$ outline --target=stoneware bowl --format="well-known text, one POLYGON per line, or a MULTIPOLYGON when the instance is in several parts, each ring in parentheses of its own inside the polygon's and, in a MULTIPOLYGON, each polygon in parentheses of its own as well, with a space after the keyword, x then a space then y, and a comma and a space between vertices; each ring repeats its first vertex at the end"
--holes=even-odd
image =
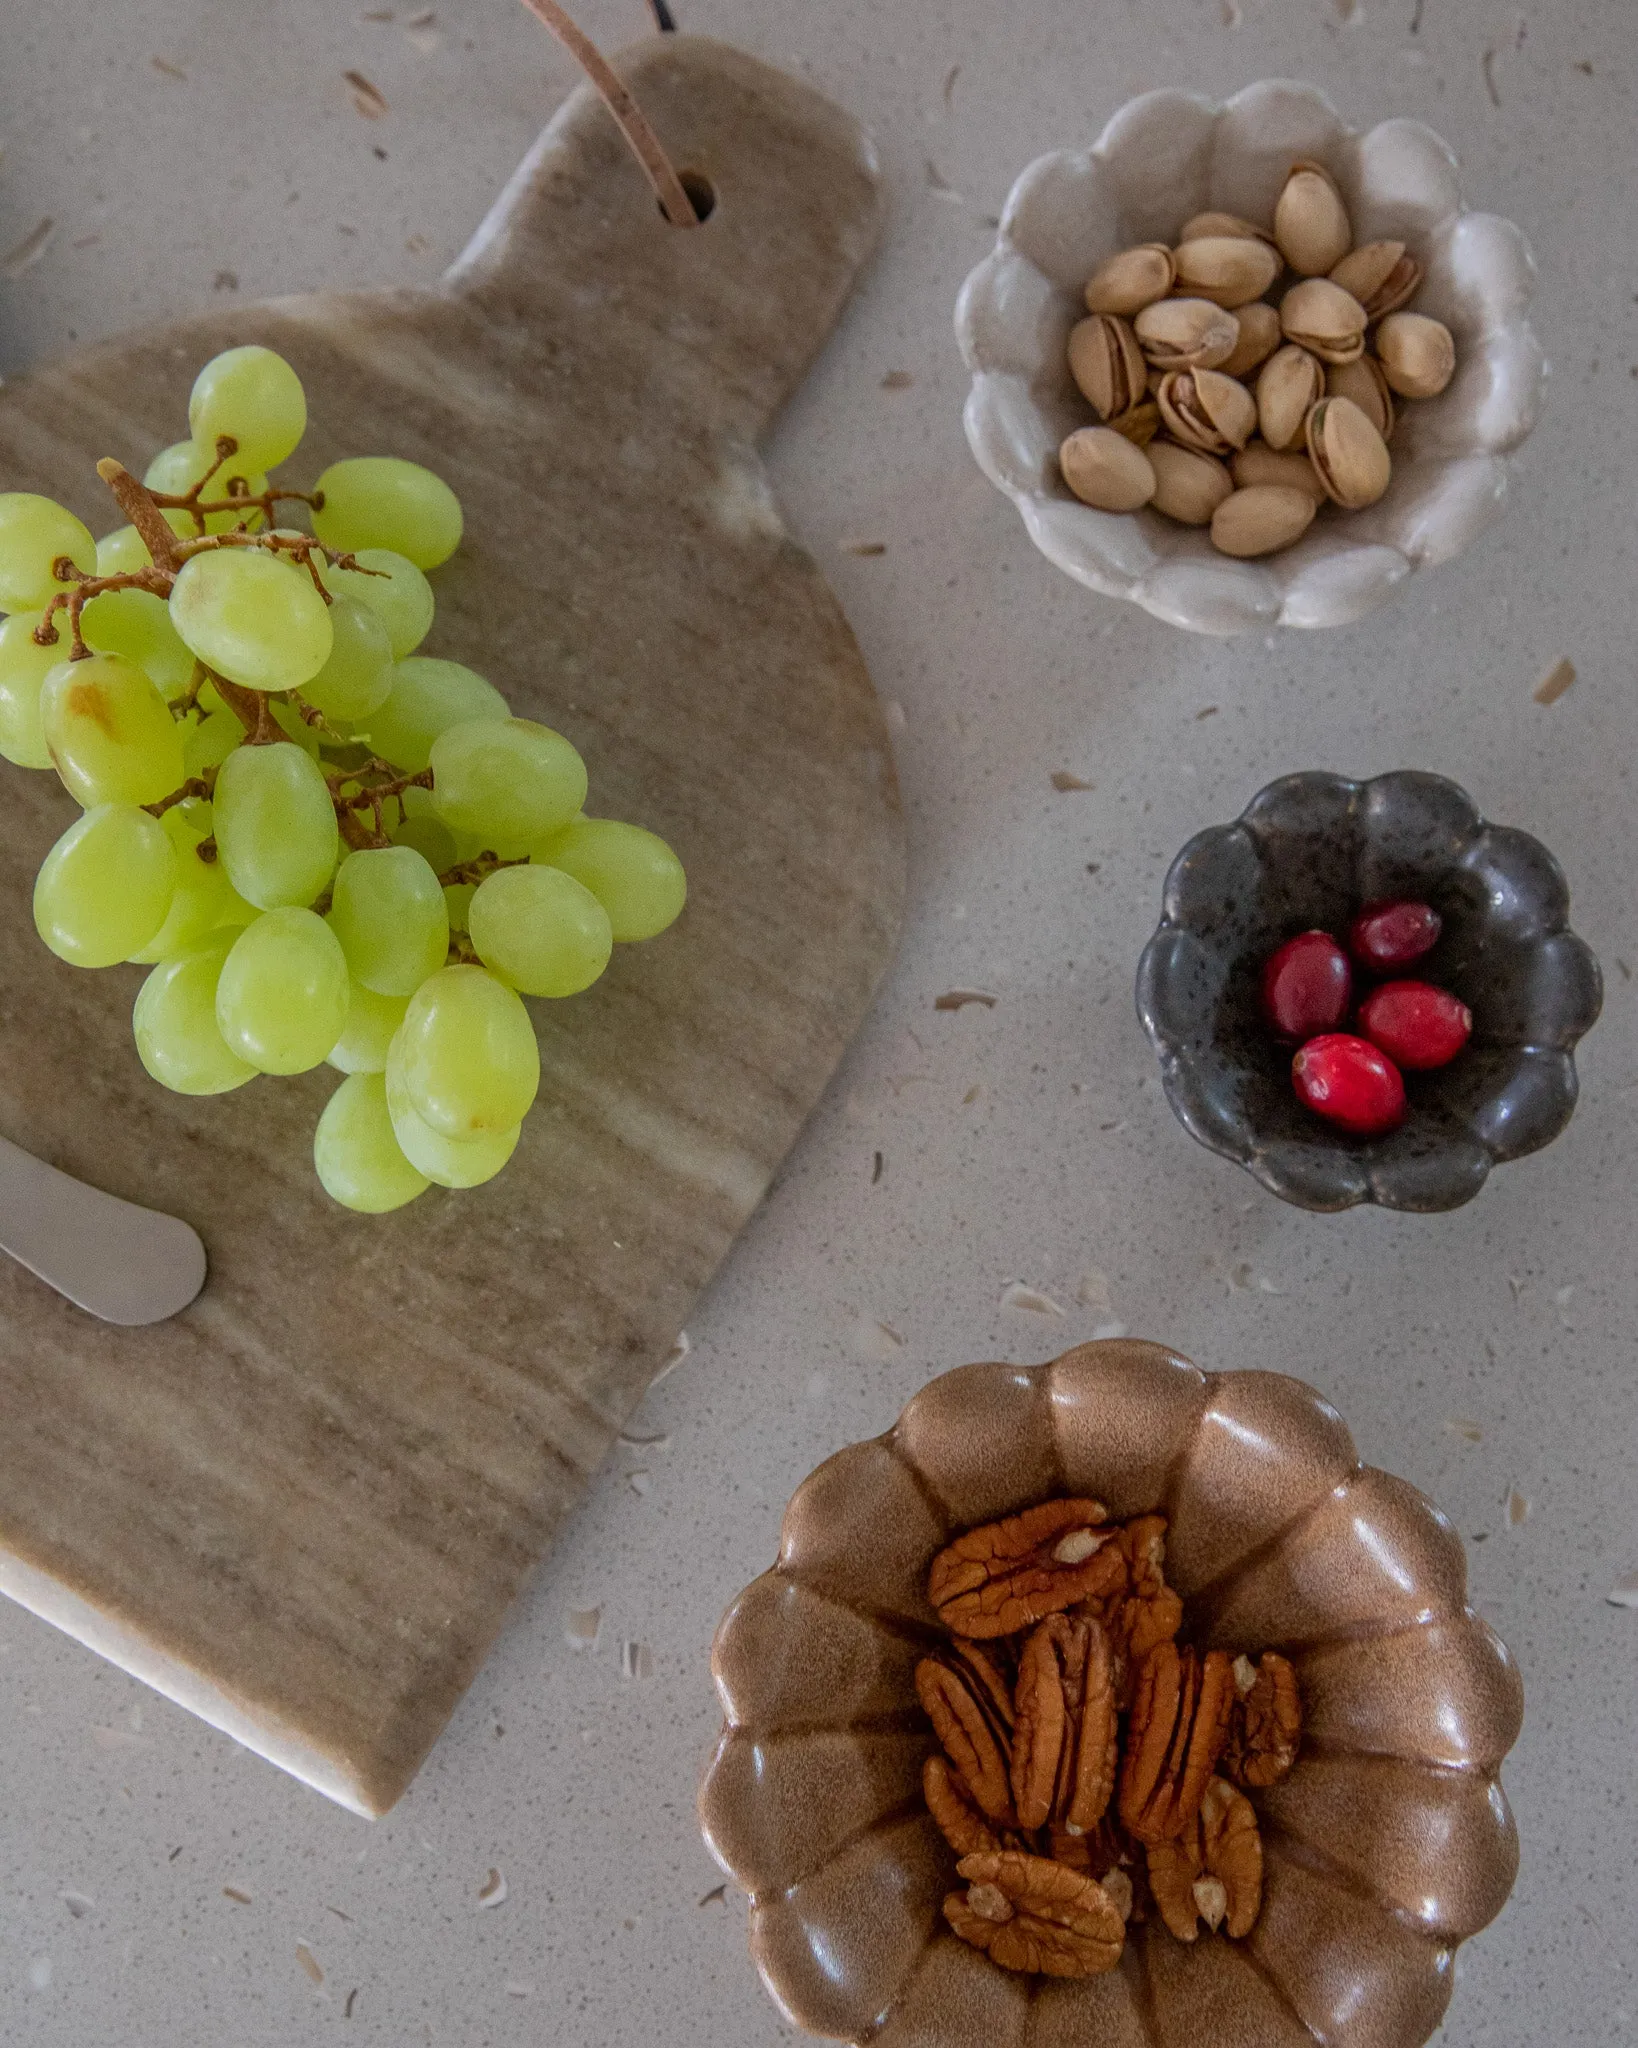
POLYGON ((1077 581, 1192 630, 1213 633, 1340 625, 1362 616, 1417 570, 1452 559, 1500 513, 1508 484, 1506 456, 1530 433, 1540 406, 1547 365, 1525 315, 1534 285, 1534 259, 1519 228, 1494 215, 1463 211, 1452 150, 1423 124, 1396 118, 1357 134, 1314 86, 1265 80, 1222 104, 1174 89, 1149 93, 1123 106, 1090 149, 1050 153, 1027 167, 1012 189, 994 250, 968 278, 957 307, 956 328, 973 380, 964 420, 979 466, 1014 502, 1040 551, 1077 581), (1056 452, 1068 432, 1093 420, 1069 377, 1065 346, 1090 272, 1111 252, 1145 241, 1173 242, 1188 217, 1209 207, 1267 223, 1293 160, 1318 160, 1333 173, 1347 201, 1357 240, 1400 239, 1427 270, 1414 308, 1445 321, 1458 343, 1459 372, 1440 398, 1406 407, 1391 445, 1396 472, 1386 496, 1367 511, 1344 516, 1324 511, 1302 543, 1266 561, 1235 561, 1216 552, 1202 531, 1184 528, 1149 510, 1115 516, 1079 503, 1060 480, 1056 452))
POLYGON ((1556 1137, 1571 1117, 1579 1090, 1572 1049, 1600 1014, 1603 981, 1594 955, 1568 925, 1568 886, 1555 857, 1522 830, 1488 824, 1463 789, 1439 776, 1404 770, 1361 783, 1321 772, 1291 775, 1264 788, 1235 823, 1203 830, 1177 856, 1166 879, 1163 920, 1139 962, 1136 993, 1139 1016, 1160 1058, 1163 1083, 1173 1110, 1192 1137, 1244 1166, 1277 1196, 1313 1210, 1339 1210, 1365 1201, 1403 1210, 1446 1211, 1473 1199, 1493 1165, 1535 1151, 1556 1137), (1370 1141, 1341 1133, 1299 1103, 1290 1082, 1291 1050, 1275 1041, 1258 1010, 1261 965, 1288 937, 1315 927, 1341 936, 1364 903, 1399 897, 1429 901, 1444 918, 1440 941, 1409 973, 1453 991, 1474 1014, 1473 1037, 1444 1069, 1405 1076, 1409 1113, 1399 1129, 1370 1141))
POLYGON ((1269 1373, 1206 1374, 1156 1344, 1119 1340, 1089 1343, 1040 1368, 974 1364, 932 1380, 886 1436, 845 1449, 806 1479, 786 1510, 778 1564, 738 1597, 717 1632, 712 1668, 728 1720, 700 1799, 709 1846, 751 1897, 751 1948, 768 1989, 790 2021, 817 2034, 888 2048, 1314 2048, 1413 2048, 1438 2026, 1451 1993, 1454 1949, 1501 1910, 1516 1874, 1517 1840, 1497 1772, 1521 1725, 1521 1686, 1506 1649, 1465 1603, 1465 1554, 1449 1522, 1408 1483, 1361 1464, 1342 1418, 1306 1385, 1269 1373), (1266 1852, 1265 1904, 1249 1938, 1180 1945, 1156 1924, 1134 1926, 1116 1971, 1080 1981, 1023 1978, 1000 1969, 947 1932, 939 1905, 956 1880, 953 1857, 920 1803, 920 1769, 934 1742, 917 1709, 911 1670, 937 1632, 924 1592, 928 1562, 955 1532, 1057 1494, 1095 1495, 1119 1518, 1159 1507, 1171 1518, 1166 1576, 1187 1599, 1186 1631, 1229 1652, 1279 1647, 1297 1664, 1306 1705, 1304 1748, 1283 1784, 1255 1795, 1266 1852))

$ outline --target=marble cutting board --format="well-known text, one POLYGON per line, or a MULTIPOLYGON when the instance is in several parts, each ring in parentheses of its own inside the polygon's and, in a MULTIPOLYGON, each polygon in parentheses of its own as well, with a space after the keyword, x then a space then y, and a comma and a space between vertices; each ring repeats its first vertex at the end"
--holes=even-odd
POLYGON ((869 678, 835 599, 780 521, 756 443, 834 324, 879 228, 873 151, 851 119, 785 76, 707 39, 666 36, 627 54, 620 65, 678 164, 710 179, 718 203, 699 230, 669 228, 606 112, 586 90, 564 105, 440 288, 315 295, 232 309, 89 350, 0 391, 0 487, 50 491, 104 532, 118 522, 92 467, 109 454, 137 469, 181 431, 193 372, 216 349, 258 339, 286 354, 305 379, 313 423, 287 474, 305 480, 342 453, 394 452, 431 464, 462 497, 468 539, 434 580, 440 611, 427 646, 490 674, 518 712, 559 726, 589 759, 593 810, 650 824, 679 848, 691 876, 688 912, 660 941, 620 950, 604 982, 572 1003, 533 1005, 543 1051, 542 1094, 511 1167, 485 1189, 427 1197, 384 1220, 331 1205, 311 1173, 311 1127, 337 1077, 330 1070, 191 1101, 148 1082, 129 1040, 138 968, 80 974, 44 953, 28 913, 34 869, 75 810, 53 778, 5 767, 0 782, 0 1133, 87 1181, 188 1218, 210 1250, 206 1292, 177 1320, 133 1332, 97 1323, 0 1258, 0 1588, 339 1802, 375 1815, 399 1797, 471 1679, 515 1594, 643 1393, 824 1088, 892 956, 903 892, 902 824, 889 744, 869 678))

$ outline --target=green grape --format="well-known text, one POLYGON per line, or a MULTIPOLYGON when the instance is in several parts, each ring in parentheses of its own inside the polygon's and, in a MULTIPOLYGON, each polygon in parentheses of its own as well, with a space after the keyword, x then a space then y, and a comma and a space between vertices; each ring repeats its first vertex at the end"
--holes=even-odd
POLYGON ((386 627, 373 611, 352 597, 337 596, 330 607, 332 650, 325 664, 303 688, 304 699, 330 719, 352 721, 367 718, 386 699, 393 682, 392 647, 386 627))
POLYGON ((458 884, 446 887, 443 891, 449 923, 451 931, 467 931, 471 904, 476 892, 477 884, 458 884))
MULTIPOLYGON (((456 662, 415 656, 397 661, 390 695, 367 722, 370 744, 376 753, 410 773, 419 773, 428 766, 433 742, 447 730, 461 723, 508 721, 511 713, 502 694, 474 671, 456 662)), ((443 816, 442 806, 435 801, 430 805, 434 815, 443 816)))
POLYGON ((337 939, 323 919, 310 910, 288 907, 270 910, 238 934, 224 964, 216 996, 216 1021, 229 1049, 261 1071, 280 1074, 302 1073, 323 1062, 344 1030, 350 991, 346 962, 337 939))
POLYGON ((306 400, 297 374, 286 361, 264 346, 248 345, 229 349, 206 363, 196 378, 189 398, 188 419, 191 437, 200 447, 213 451, 218 437, 229 436, 236 440, 238 456, 262 469, 271 469, 291 456, 306 430, 306 400))
POLYGON ((213 681, 207 676, 202 681, 196 697, 195 702, 201 713, 206 715, 224 708, 224 702, 213 681))
POLYGON ((19 492, 0 493, 0 613, 41 612, 54 596, 71 589, 74 579, 58 581, 53 570, 58 559, 66 557, 84 574, 94 573, 97 547, 87 528, 65 508, 38 494, 19 492))
POLYGON ((368 548, 354 552, 358 569, 348 569, 322 562, 319 569, 326 587, 333 596, 349 596, 368 606, 387 628, 395 660, 401 660, 422 642, 432 622, 436 602, 430 585, 415 564, 393 550, 368 548))
POLYGON ((663 839, 640 827, 616 821, 580 817, 553 839, 536 848, 533 860, 571 875, 591 891, 608 914, 615 942, 639 942, 660 934, 676 920, 686 901, 686 880, 681 861, 663 839))
POLYGON ((206 665, 230 680, 258 690, 280 692, 303 685, 322 668, 333 647, 329 608, 307 572, 255 546, 213 550, 190 557, 178 572, 170 598, 170 616, 181 638, 206 665))
POLYGON ((133 1013, 133 1032, 141 1063, 152 1077, 174 1092, 191 1095, 213 1095, 231 1090, 256 1077, 257 1070, 229 1048, 218 1027, 215 1007, 220 974, 238 934, 237 929, 214 930, 172 953, 147 976, 137 996, 133 1013))
POLYGON ((329 922, 341 944, 353 978, 376 993, 407 998, 444 965, 448 950, 447 913, 437 876, 421 854, 406 846, 356 851, 343 860, 336 876, 329 922))
POLYGON ((176 881, 176 857, 171 839, 158 819, 131 804, 102 804, 85 812, 56 843, 40 868, 32 904, 37 930, 50 951, 71 964, 89 968, 107 967, 127 959, 153 937, 166 917, 176 881))
POLYGON ((286 699, 275 697, 269 699, 269 710, 274 722, 290 741, 298 746, 317 763, 321 761, 321 744, 318 732, 303 719, 297 706, 286 699))
POLYGON ((430 1179, 411 1164, 400 1149, 388 1109, 384 1082, 379 1072, 355 1072, 341 1083, 319 1119, 314 1138, 314 1165, 324 1189, 342 1206, 365 1214, 381 1214, 399 1208, 425 1191, 430 1179))
MULTIPOLYGON (((81 640, 96 653, 121 654, 145 672, 165 699, 173 699, 190 685, 196 658, 174 629, 166 600, 150 592, 129 588, 96 595, 81 608, 81 640)), ((58 614, 59 655, 66 656, 66 619, 58 614)))
POLYGON ((165 920, 151 939, 129 956, 136 964, 156 964, 223 928, 242 928, 261 914, 235 892, 219 860, 199 858, 199 850, 211 830, 210 806, 184 802, 168 809, 160 821, 175 848, 177 867, 176 884, 165 920))
POLYGON ((46 674, 59 663, 65 650, 61 641, 44 647, 33 639, 36 620, 31 614, 17 614, 0 621, 0 755, 17 765, 41 770, 53 766, 41 722, 40 707, 41 687, 46 674))
MULTIPOLYGON (((458 862, 454 834, 434 815, 406 806, 405 815, 389 833, 395 844, 412 847, 424 857, 436 873, 442 874, 458 862)), ((418 797, 430 800, 430 792, 423 790, 409 790, 402 793, 405 798, 418 797)))
POLYGON ((303 750, 291 744, 279 742, 262 746, 239 746, 221 763, 213 793, 214 822, 221 860, 236 891, 261 909, 310 904, 331 880, 339 853, 339 835, 332 799, 321 769, 303 750))
POLYGON ((500 854, 520 851, 569 825, 579 811, 587 791, 587 773, 582 759, 566 738, 528 719, 471 719, 440 732, 429 749, 436 813, 454 829, 474 833, 500 854))
POLYGON ((390 1043, 407 1009, 408 997, 383 996, 353 980, 346 1024, 340 1038, 327 1056, 328 1063, 343 1073, 366 1072, 379 1073, 385 1069, 390 1043))
POLYGON ((147 805, 175 792, 184 779, 183 735, 162 696, 144 672, 121 655, 96 654, 80 661, 61 661, 49 671, 41 687, 40 716, 45 739, 65 788, 86 808, 105 803, 147 805))
POLYGON ((211 712, 204 718, 185 727, 184 748, 185 779, 202 776, 209 768, 218 766, 241 745, 245 738, 245 729, 233 711, 224 707, 211 712))
POLYGON ((462 511, 455 493, 435 473, 411 461, 393 457, 355 457, 332 464, 318 479, 315 488, 325 501, 312 515, 313 531, 325 545, 339 552, 382 547, 400 554, 424 571, 442 564, 454 553, 462 535, 462 511))
POLYGON ((442 968, 414 993, 388 1060, 389 1077, 395 1068, 409 1106, 438 1133, 458 1140, 500 1135, 522 1120, 539 1089, 539 1053, 532 1024, 519 997, 479 967, 461 965, 442 968))
POLYGON ((499 869, 481 881, 471 901, 467 924, 473 946, 485 966, 500 980, 530 995, 556 997, 573 996, 596 982, 608 964, 613 941, 610 919, 596 897, 577 880, 553 867, 529 865, 499 869))
POLYGON ((458 1190, 480 1185, 497 1175, 511 1158, 520 1137, 520 1123, 500 1132, 457 1141, 433 1129, 412 1106, 390 1056, 385 1079, 385 1095, 394 1133, 401 1150, 414 1167, 440 1186, 458 1190))
MULTIPOLYGON (((206 472, 215 458, 190 440, 168 446, 150 462, 142 480, 150 490, 166 495, 185 495, 206 472)), ((213 503, 235 496, 249 501, 263 496, 268 488, 268 479, 260 470, 254 469, 236 455, 223 463, 200 492, 202 502, 213 503)), ((260 506, 247 502, 242 510, 213 511, 204 515, 203 532, 215 535, 242 526, 253 532, 266 523, 260 506)), ((160 514, 180 538, 196 538, 201 530, 198 519, 181 507, 163 507, 160 514)))
POLYGON ((98 577, 135 573, 152 566, 151 554, 137 529, 131 525, 126 525, 96 541, 96 573, 98 577))

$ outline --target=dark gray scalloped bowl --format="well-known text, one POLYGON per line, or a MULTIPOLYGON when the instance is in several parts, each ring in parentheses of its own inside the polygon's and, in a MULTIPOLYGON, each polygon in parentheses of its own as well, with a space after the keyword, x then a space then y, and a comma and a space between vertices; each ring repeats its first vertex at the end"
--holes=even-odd
POLYGON ((1493 1165, 1536 1151, 1558 1135, 1573 1113, 1578 1087, 1572 1049, 1599 1016, 1603 984, 1596 958, 1568 925, 1568 884, 1555 858, 1531 835, 1484 821, 1468 794, 1443 776, 1401 770, 1363 783, 1318 771, 1288 776, 1261 790, 1237 822, 1201 831, 1177 856, 1166 879, 1163 921, 1141 956, 1136 985, 1137 1011, 1160 1059, 1163 1085, 1179 1121, 1200 1143, 1240 1163, 1277 1196, 1308 1209, 1334 1212, 1366 1201, 1426 1213, 1454 1209, 1476 1196, 1493 1165), (1363 903, 1401 897, 1429 901, 1445 920, 1440 942, 1414 972, 1456 993, 1474 1014, 1474 1037, 1444 1070, 1405 1076, 1410 1113, 1398 1130, 1369 1141, 1336 1131, 1301 1106, 1290 1085, 1290 1053, 1274 1041, 1258 1011, 1260 966, 1283 941, 1308 928, 1342 932, 1363 903))

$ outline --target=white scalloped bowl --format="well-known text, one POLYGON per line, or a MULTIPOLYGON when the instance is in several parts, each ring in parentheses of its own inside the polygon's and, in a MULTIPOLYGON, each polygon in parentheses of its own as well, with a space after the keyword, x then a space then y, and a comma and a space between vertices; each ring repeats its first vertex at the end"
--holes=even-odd
POLYGON ((968 277, 957 304, 956 330, 974 380, 964 413, 968 440, 984 473, 1013 500, 1041 553, 1076 580, 1193 631, 1219 634, 1347 624, 1372 609, 1417 570, 1453 559, 1500 514, 1508 488, 1508 458, 1536 423, 1548 367, 1527 318, 1536 266, 1523 232, 1501 217, 1462 210, 1453 151, 1422 123, 1392 118, 1362 134, 1348 129, 1324 94, 1308 84, 1264 80, 1220 105, 1196 94, 1162 89, 1128 102, 1089 150, 1041 156, 1014 183, 994 250, 968 277), (1149 510, 1116 516, 1082 504, 1062 484, 1056 456, 1064 437, 1091 418, 1069 375, 1065 350, 1087 277, 1107 254, 1142 241, 1174 241, 1184 220, 1209 207, 1267 223, 1292 161, 1322 162, 1343 190, 1358 241, 1401 239, 1427 271, 1414 308, 1445 321, 1458 343, 1458 373, 1439 399, 1405 405, 1392 444, 1395 477, 1382 501, 1362 513, 1324 512, 1300 544, 1263 562, 1238 561, 1217 553, 1202 530, 1184 528, 1149 510))

